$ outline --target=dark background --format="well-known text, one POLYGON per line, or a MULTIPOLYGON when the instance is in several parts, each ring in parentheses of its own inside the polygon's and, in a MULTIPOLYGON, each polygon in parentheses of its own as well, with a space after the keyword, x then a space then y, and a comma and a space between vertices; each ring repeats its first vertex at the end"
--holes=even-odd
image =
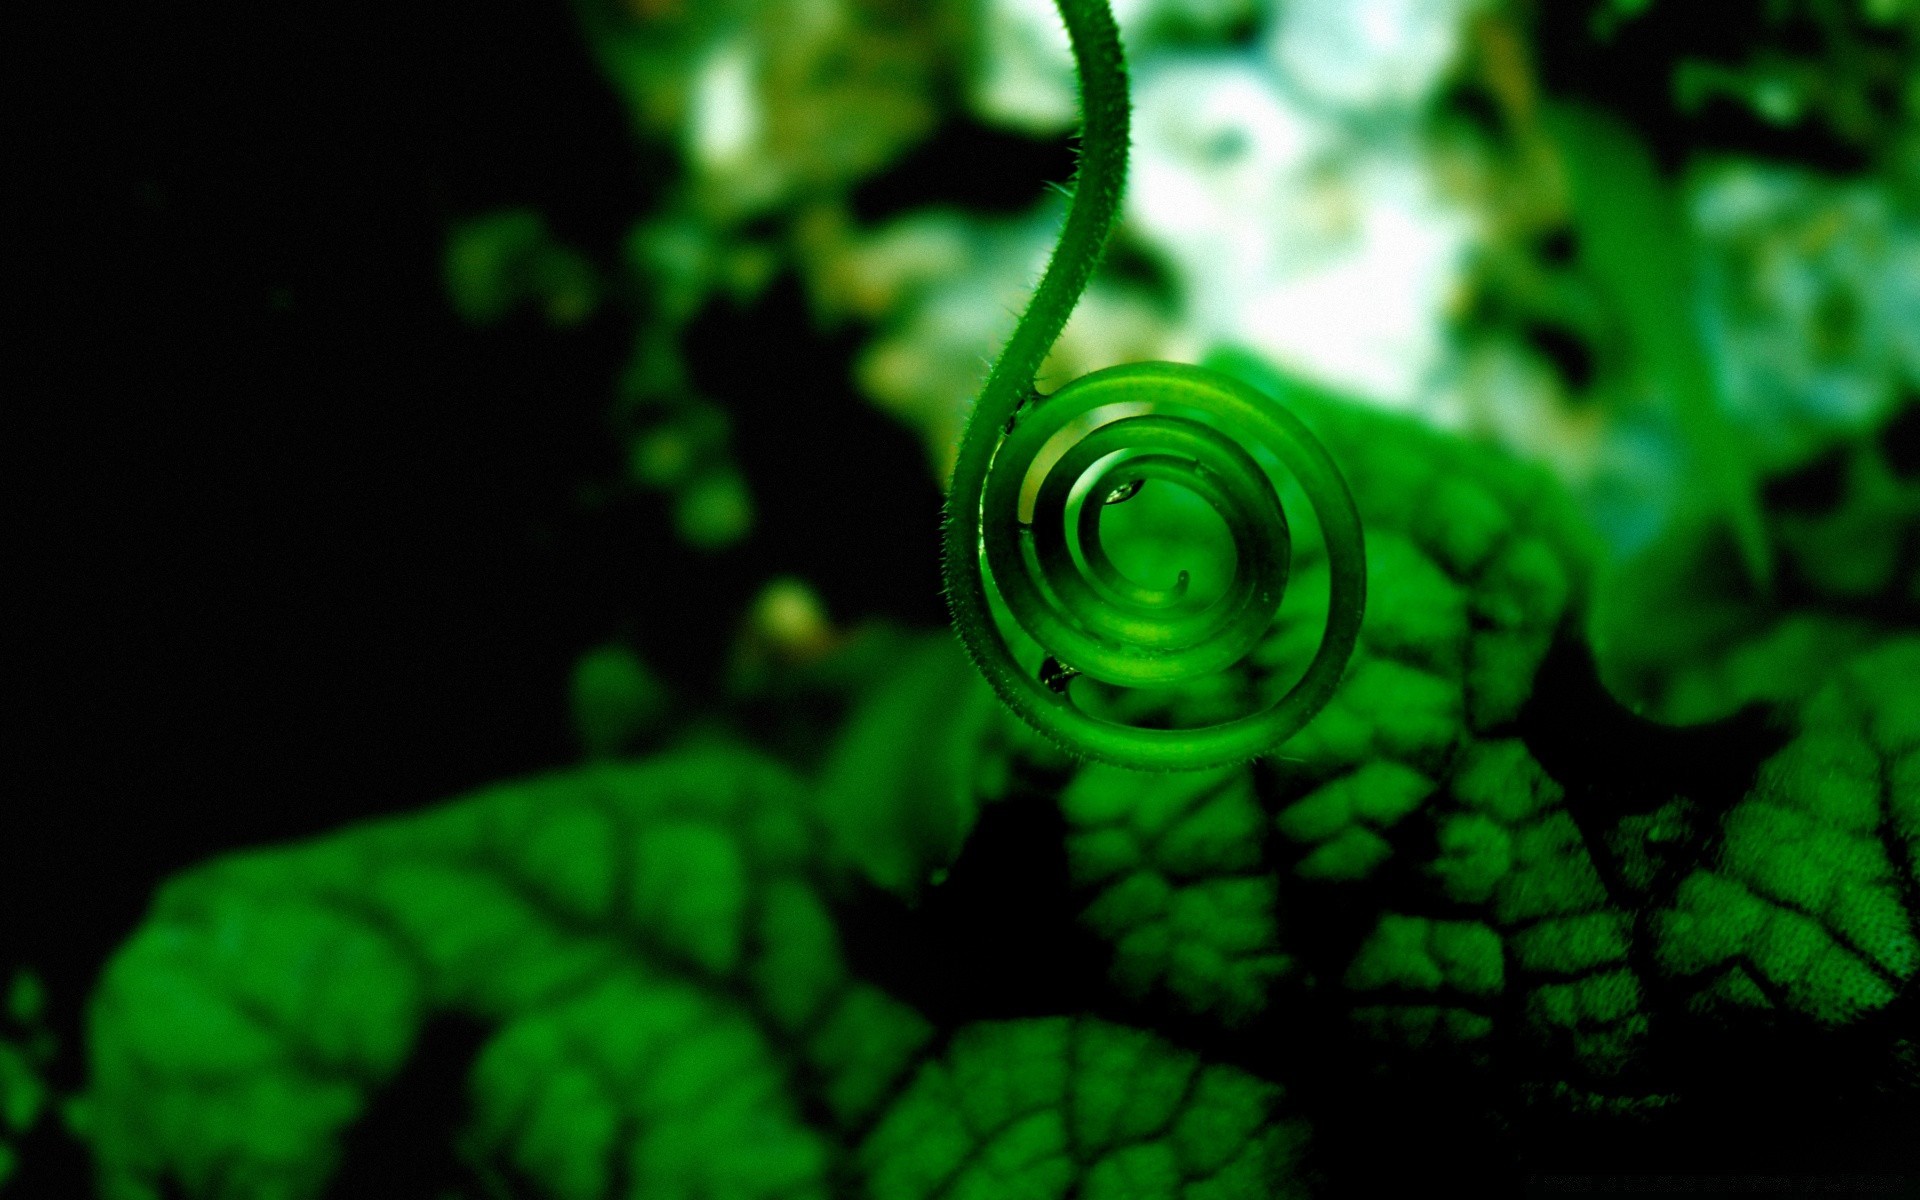
POLYGON ((574 759, 565 688, 574 657, 607 637, 628 636, 691 705, 715 686, 732 630, 758 585, 786 570, 812 581, 834 617, 938 621, 936 490, 916 440, 855 398, 846 371, 858 331, 818 335, 791 279, 744 311, 722 305, 699 318, 688 344, 697 383, 735 413, 735 445, 761 513, 753 540, 721 555, 696 555, 670 539, 662 502, 637 495, 597 509, 578 500, 583 484, 615 477, 621 450, 604 416, 633 332, 630 312, 612 304, 583 328, 557 333, 530 316, 490 331, 461 324, 440 285, 440 254, 451 223, 499 207, 529 205, 599 263, 656 198, 671 151, 638 146, 564 4, 412 0, 402 5, 15 5, 4 51, 11 160, 0 173, 8 215, 8 443, 16 458, 9 583, 16 705, 0 847, 0 970, 31 965, 49 980, 66 1076, 78 1072, 77 1019, 95 974, 165 875, 223 850, 317 832, 574 759), (847 462, 887 501, 864 503, 847 462))

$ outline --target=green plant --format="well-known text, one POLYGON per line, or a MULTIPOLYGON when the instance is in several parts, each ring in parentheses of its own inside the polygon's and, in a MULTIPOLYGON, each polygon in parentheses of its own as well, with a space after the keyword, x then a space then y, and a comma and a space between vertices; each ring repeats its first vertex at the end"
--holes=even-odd
POLYGON ((1090 279, 1110 233, 1124 187, 1128 130, 1127 74, 1118 34, 1104 0, 1060 0, 1082 86, 1082 159, 1062 236, 1025 313, 990 372, 966 427, 951 483, 945 530, 945 576, 954 619, 971 655, 1001 698, 1035 728, 1074 754, 1141 769, 1199 769, 1244 760, 1272 749, 1305 726, 1330 698, 1357 637, 1365 605, 1366 571, 1361 525, 1339 470, 1308 430, 1273 399, 1221 373, 1170 363, 1140 363, 1101 370, 1044 397, 1035 388, 1036 373, 1090 279), (1317 518, 1329 570, 1327 619, 1319 649, 1292 688, 1261 711, 1191 728, 1129 728, 1075 699, 1076 676, 1117 688, 1164 688, 1218 673, 1247 657, 1264 634, 1287 586, 1292 545, 1284 509, 1266 470, 1247 447, 1284 464, 1303 486, 1317 518), (1104 510, 1132 498, 1149 482, 1177 485, 1200 497, 1224 524, 1233 564, 1213 594, 1204 594, 1186 569, 1161 587, 1139 583, 1100 543, 1104 510), (1029 477, 1037 472, 1038 492, 1028 497, 1029 477))
MULTIPOLYGON (((956 470, 945 566, 970 664, 947 633, 832 637, 803 602, 795 623, 818 659, 743 654, 741 693, 681 720, 642 663, 615 644, 580 661, 573 701, 588 764, 286 847, 233 854, 178 875, 106 968, 90 1011, 88 1090, 66 1110, 89 1141, 105 1196, 291 1200, 352 1192, 378 1164, 356 1144, 434 1054, 435 1029, 465 1023, 475 1042, 451 1071, 458 1109, 403 1111, 407 1165, 448 1160, 416 1194, 475 1197, 807 1197, 1218 1200, 1313 1194, 1398 1195, 1543 1169, 1746 1170, 1762 1153, 1800 1169, 1913 1171, 1920 1056, 1920 650, 1904 607, 1860 637, 1814 642, 1700 684, 1696 717, 1762 700, 1765 720, 1680 730, 1636 719, 1600 686, 1592 656, 1630 634, 1680 631, 1645 661, 1719 670, 1677 616, 1702 586, 1652 587, 1601 623, 1604 553, 1546 470, 1281 375, 1251 353, 1108 369, 1040 398, 1034 375, 1093 267, 1118 200, 1125 147, 1125 79, 1103 2, 1064 0, 1087 87, 1088 156, 1060 249, 988 384, 956 470), (1264 420, 1287 480, 1235 448, 1264 420), (1294 545, 1284 502, 1305 498, 1322 519, 1294 545), (1235 613, 1216 641, 1195 596, 1235 613), (1286 581, 1310 600, 1276 610, 1286 581)), ((1819 524, 1781 526, 1785 580, 1910 599, 1910 495, 1861 467, 1859 496, 1819 524)), ((1734 539, 1720 532, 1721 575, 1750 587, 1734 539)), ((1627 255, 1635 232, 1612 215, 1605 244, 1627 255)))
MULTIPOLYGON (((500 787, 439 810, 274 852, 233 857, 175 881, 108 970, 92 1014, 93 1085, 84 1109, 106 1198, 320 1196, 341 1168, 347 1134, 418 1048, 431 1020, 460 1015, 487 1029, 472 1066, 470 1109, 454 1147, 466 1184, 484 1196, 821 1197, 854 1193, 907 1200, 945 1196, 1271 1197, 1292 1191, 1304 1133, 1279 1086, 1182 1049, 1154 1033, 1080 1015, 963 1021, 946 1029, 861 976, 837 918, 856 878, 808 790, 785 769, 744 746, 721 744, 500 787)), ((446 1148, 412 1146, 423 1160, 446 1148)))

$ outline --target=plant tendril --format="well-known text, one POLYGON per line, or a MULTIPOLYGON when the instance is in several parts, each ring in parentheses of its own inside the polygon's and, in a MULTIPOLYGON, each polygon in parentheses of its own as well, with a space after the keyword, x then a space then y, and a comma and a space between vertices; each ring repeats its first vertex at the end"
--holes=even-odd
POLYGON ((1037 372, 1091 278, 1118 214, 1125 181, 1130 114, 1125 59, 1107 0, 1057 0, 1074 51, 1083 113, 1081 157, 1062 234, 1034 295, 986 380, 959 446, 945 517, 944 572, 950 608, 969 654, 1004 702, 1041 733, 1075 754, 1140 770, 1199 769, 1244 760, 1272 750, 1303 727, 1329 700, 1355 645, 1364 608, 1365 572, 1361 522, 1340 472, 1316 438, 1274 399, 1226 375, 1189 365, 1159 362, 1106 367, 1043 396, 1035 388, 1037 372), (1071 685, 1081 677, 1122 688, 1163 688, 1228 670, 1245 659, 1268 631, 1285 591, 1291 564, 1292 535, 1270 470, 1282 465, 1308 497, 1325 543, 1329 570, 1328 612, 1320 643, 1300 679, 1268 708, 1219 723, 1184 729, 1141 728, 1104 719, 1077 706, 1071 685), (1223 521, 1235 555, 1232 577, 1218 596, 1196 597, 1184 570, 1170 587, 1148 587, 1125 574, 1100 541, 1101 514, 1133 498, 1151 481, 1193 492, 1223 521), (1009 641, 1008 621, 1040 649, 1034 666, 1024 668, 1009 641))

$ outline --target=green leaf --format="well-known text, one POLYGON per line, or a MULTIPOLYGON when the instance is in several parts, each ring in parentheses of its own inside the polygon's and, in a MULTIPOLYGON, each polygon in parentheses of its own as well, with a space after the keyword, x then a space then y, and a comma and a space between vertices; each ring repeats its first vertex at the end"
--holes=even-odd
POLYGON ((1082 770, 1061 795, 1060 805, 1068 825, 1067 850, 1070 879, 1086 896, 1082 922, 1114 947, 1114 979, 1128 995, 1142 999, 1164 988, 1182 1009, 1211 1013, 1228 1026, 1238 1025, 1264 1009, 1272 984, 1292 969, 1291 959, 1281 950, 1276 881, 1265 871, 1264 830, 1268 820, 1252 790, 1251 773, 1242 767, 1154 776, 1095 764, 1082 770))
MULTIPOLYGON (((1435 793, 1463 746, 1513 720, 1532 687, 1533 673, 1582 595, 1591 544, 1550 480, 1492 451, 1443 437, 1408 421, 1369 412, 1277 375, 1250 356, 1223 351, 1208 364, 1261 386, 1312 426, 1346 473, 1367 530, 1369 604, 1357 651, 1331 703, 1307 728, 1258 765, 1188 776, 1155 777, 1095 766, 1082 770, 1063 794, 1070 873, 1085 899, 1082 922, 1114 946, 1114 979, 1133 997, 1162 994, 1183 1009, 1239 1026, 1267 1009, 1275 985, 1297 973, 1282 931, 1282 884, 1351 885, 1371 879, 1395 858, 1394 831, 1435 793)), ((1315 530, 1299 521, 1291 583, 1274 628, 1248 668, 1201 692, 1148 698, 1175 724, 1193 724, 1258 692, 1268 671, 1284 686, 1311 656, 1325 612, 1326 561, 1315 530)))
POLYGON ((571 326, 589 317, 597 307, 601 285, 596 270, 581 254, 560 242, 548 229, 544 216, 532 210, 514 208, 474 218, 457 225, 449 235, 444 266, 446 286, 455 308, 464 319, 480 324, 496 324, 524 306, 537 306, 554 326, 571 326))
POLYGON ((1762 528, 1755 470, 1731 430, 1712 367, 1704 350, 1692 270, 1693 252, 1685 234, 1674 190, 1661 178, 1647 150, 1624 125, 1598 110, 1559 104, 1547 112, 1547 123, 1565 166, 1573 221, 1579 235, 1580 261, 1608 292, 1626 329, 1641 377, 1662 395, 1688 435, 1712 509, 1731 524, 1747 575, 1764 590, 1772 578, 1771 549, 1762 528))
POLYGON ((47 1089, 37 1064, 25 1048, 10 1041, 0 1040, 0 1133, 19 1135, 27 1133, 37 1122, 47 1102, 47 1089))
MULTIPOLYGON (((1355 658, 1332 706, 1273 757, 1311 774, 1336 764, 1350 769, 1383 756, 1423 769, 1438 765, 1460 736, 1510 722, 1531 692, 1533 674, 1565 620, 1583 607, 1597 545, 1561 489, 1546 472, 1487 446, 1444 435, 1408 419, 1382 413, 1279 374, 1248 354, 1222 350, 1208 364, 1263 388, 1310 426, 1339 464, 1359 508, 1368 541, 1368 609, 1355 658)), ((1273 633, 1259 655, 1264 666, 1280 670, 1305 664, 1324 620, 1326 566, 1317 537, 1297 529, 1294 574, 1273 633)))
POLYGON ((665 716, 669 697, 664 684, 631 649, 615 642, 591 649, 576 662, 571 679, 571 704, 575 734, 588 758, 609 758, 633 747, 637 741, 657 727, 665 716))
POLYGON ((841 847, 877 886, 911 897, 954 860, 975 822, 980 806, 1003 793, 1008 784, 1007 746, 1016 735, 1003 708, 950 633, 941 632, 909 643, 895 652, 882 679, 867 692, 836 739, 819 781, 821 816, 841 847))
POLYGON ((1597 598, 1589 633, 1607 686, 1631 706, 1658 720, 1684 725, 1723 718, 1752 703, 1798 706, 1852 658, 1920 622, 1920 573, 1902 549, 1920 526, 1920 486, 1900 477, 1887 450, 1863 439, 1776 480, 1781 496, 1767 513, 1768 531, 1780 551, 1780 590, 1763 594, 1746 578, 1724 529, 1700 522, 1677 526, 1613 572, 1597 598))
POLYGON ((22 1026, 35 1026, 44 1019, 46 1007, 45 986, 36 972, 22 969, 15 972, 8 986, 6 1005, 7 1016, 16 1024, 22 1026))
MULTIPOLYGON (((1113 946, 1112 977, 1124 992, 1239 1028, 1269 1012, 1278 990, 1310 981, 1288 923, 1306 924, 1338 892, 1408 946, 1392 909, 1355 891, 1419 864, 1440 809, 1459 804, 1457 789, 1481 787, 1469 773, 1508 743, 1487 741, 1514 721, 1551 643, 1576 627, 1594 544, 1552 480, 1500 453, 1349 404, 1275 374, 1248 356, 1222 352, 1209 363, 1261 386, 1311 425, 1343 468, 1366 525, 1370 601, 1355 657, 1329 707, 1293 739, 1253 766, 1184 776, 1148 776, 1102 767, 1083 768, 1061 796, 1071 877, 1082 899, 1081 923, 1113 946)), ((1594 868, 1584 857, 1565 865, 1582 883, 1562 883, 1549 833, 1507 828, 1529 814, 1510 810, 1490 800, 1443 820, 1448 857, 1438 870, 1457 894, 1448 903, 1490 904, 1520 856, 1532 874, 1523 885, 1579 892, 1567 914, 1583 913, 1594 868)), ((1249 667, 1215 691, 1157 700, 1177 724, 1206 718, 1224 694, 1242 702, 1269 669, 1284 684, 1313 651, 1324 615, 1325 557, 1310 524, 1299 521, 1292 578, 1275 627, 1249 667)), ((1325 959, 1319 971, 1339 975, 1347 967, 1325 959)))
POLYGON ((1695 525, 1672 530, 1616 572, 1597 598, 1589 633, 1607 688, 1639 713, 1672 724, 1698 724, 1730 716, 1748 704, 1787 705, 1806 699, 1839 665, 1887 636, 1884 624, 1862 613, 1811 605, 1787 607, 1755 592, 1738 566, 1737 551, 1719 528, 1695 525))
POLYGON ((943 1055, 924 1066, 860 1152, 875 1200, 1067 1200, 1262 1200, 1303 1195, 1299 1173, 1307 1127, 1285 1111, 1283 1090, 1234 1068, 1207 1064, 1153 1035, 1092 1019, 1051 1019, 981 1023, 961 1029, 943 1055))
POLYGON ((108 966, 90 1015, 92 1138, 107 1197, 149 1197, 167 1181, 189 1196, 316 1196, 336 1164, 342 1136, 409 1055, 427 1018, 457 1011, 495 1028, 474 1069, 475 1154, 571 1195, 601 1195, 597 1182, 619 1175, 645 1195, 823 1195, 840 1131, 870 1117, 931 1032, 921 1017, 847 974, 816 859, 820 839, 795 780, 748 752, 705 750, 638 766, 605 766, 503 787, 416 817, 378 823, 300 846, 221 859, 168 884, 146 922, 108 966))
POLYGON ((1343 977, 1360 1027, 1387 1046, 1421 1051, 1439 1045, 1466 1049, 1474 1061, 1485 1061, 1504 1020, 1507 1037, 1539 1067, 1589 1079, 1616 1077, 1635 1065, 1649 1027, 1647 990, 1630 965, 1634 919, 1609 896, 1585 838, 1566 807, 1564 793, 1517 739, 1479 741, 1461 753, 1443 796, 1426 815, 1434 855, 1423 867, 1425 913, 1385 912, 1343 977))
POLYGON ((1854 1024, 1885 1010, 1907 991, 1920 966, 1920 689, 1920 642, 1908 637, 1853 660, 1810 700, 1800 718, 1798 737, 1765 765, 1758 786, 1720 821, 1717 852, 1680 884, 1671 904, 1655 915, 1654 944, 1661 967, 1689 985, 1695 1006, 1710 1013, 1758 1011, 1808 1019, 1828 1027, 1854 1024))
POLYGON ((787 772, 746 750, 710 746, 639 764, 601 765, 493 789, 416 816, 372 823, 301 845, 222 858, 169 882, 141 927, 109 964, 90 1012, 91 1077, 84 1120, 105 1197, 291 1200, 321 1195, 340 1164, 345 1137, 409 1057, 434 1014, 460 1013, 486 1030, 469 1078, 469 1120, 456 1145, 476 1187, 566 1198, 915 1196, 1264 1197, 1294 1187, 1306 1124, 1281 1110, 1282 1089, 1231 1067, 1210 1065, 1154 1035, 1078 1016, 953 1025, 942 1038, 924 1017, 848 971, 832 902, 849 880, 806 792, 787 772))

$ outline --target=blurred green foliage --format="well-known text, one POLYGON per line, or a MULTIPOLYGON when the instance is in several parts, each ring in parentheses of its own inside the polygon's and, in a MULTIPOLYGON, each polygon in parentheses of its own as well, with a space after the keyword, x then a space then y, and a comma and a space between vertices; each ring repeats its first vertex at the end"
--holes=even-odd
POLYGON ((465 319, 482 324, 496 324, 524 306, 536 307, 553 326, 570 326, 590 317, 598 302, 600 285, 594 268, 577 252, 556 240, 540 214, 527 210, 508 210, 466 222, 452 232, 446 252, 446 286, 456 309, 465 319))
POLYGON ((53 1096, 47 1077, 58 1046, 49 1028, 45 988, 39 976, 28 969, 15 970, 6 989, 4 1018, 0 1018, 0 1110, 0 1191, 20 1166, 20 1143, 33 1133, 46 1116, 53 1096))
MULTIPOLYGON (((1914 126, 1920 123, 1920 95, 1913 83, 1912 56, 1920 41, 1920 7, 1907 0, 1769 0, 1737 6, 1732 18, 1754 32, 1742 54, 1681 56, 1670 78, 1674 103, 1691 114, 1717 101, 1736 104, 1776 127, 1816 126, 1911 178, 1920 161, 1914 126)), ((1596 12, 1596 28, 1603 38, 1613 37, 1649 11, 1679 7, 1669 0, 1657 5, 1648 0, 1614 0, 1611 12, 1596 12)))
POLYGON ((664 684, 630 648, 616 642, 590 649, 575 665, 571 682, 571 702, 575 731, 582 748, 589 759, 603 759, 634 751, 646 736, 655 732, 666 717, 671 698, 664 684))
POLYGON ((1761 528, 1754 468, 1735 439, 1706 354, 1693 303, 1692 248, 1682 228, 1677 198, 1660 178, 1648 152, 1625 127, 1593 110, 1566 106, 1550 112, 1548 125, 1566 169, 1572 226, 1579 250, 1578 260, 1610 299, 1643 386, 1668 391, 1667 404, 1690 438, 1686 457, 1703 480, 1702 489, 1731 528, 1748 574, 1764 589, 1772 575, 1771 552, 1761 528))

